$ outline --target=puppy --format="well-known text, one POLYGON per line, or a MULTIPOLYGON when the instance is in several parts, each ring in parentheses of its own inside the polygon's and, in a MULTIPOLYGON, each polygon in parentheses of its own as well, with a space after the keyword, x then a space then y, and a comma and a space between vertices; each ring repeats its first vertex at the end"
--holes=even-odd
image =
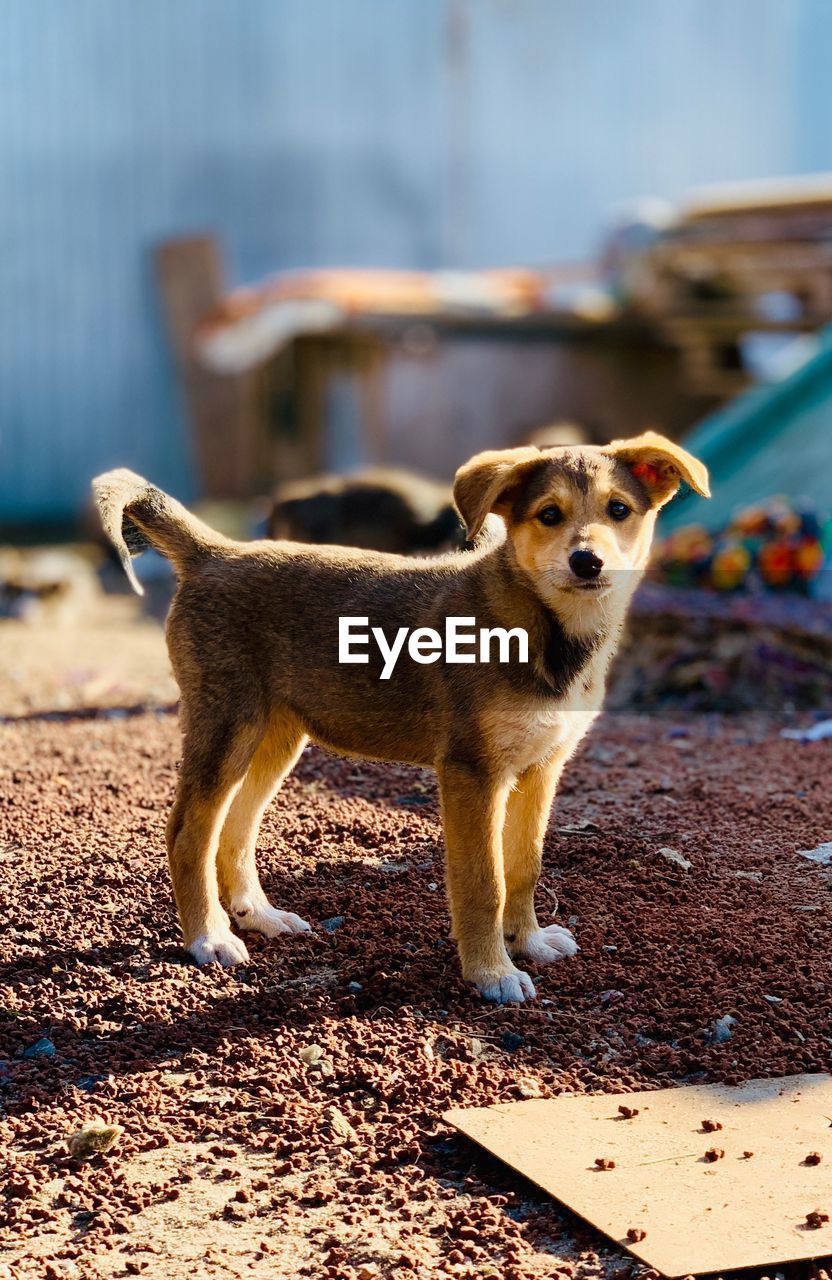
POLYGON ((464 534, 449 487, 412 472, 396 468, 374 468, 346 476, 320 475, 282 485, 275 495, 267 525, 268 537, 314 544, 337 544, 402 554, 426 554, 463 547, 464 534))
POLYGON ((221 900, 238 928, 274 936, 310 928, 298 915, 271 906, 258 880, 254 850, 263 811, 310 739, 338 753, 435 767, 441 795, 450 912, 463 975, 487 998, 503 1003, 534 998, 534 983, 516 961, 546 964, 577 952, 567 929, 539 926, 533 905, 549 811, 563 767, 600 711, 608 665, 617 645, 630 599, 647 563, 657 513, 683 481, 708 496, 706 468, 677 445, 652 432, 603 447, 523 448, 479 454, 457 472, 453 494, 471 539, 476 539, 491 512, 502 518, 505 534, 469 551, 428 561, 342 548, 263 542, 240 544, 213 532, 174 500, 127 470, 109 472, 93 483, 103 523, 138 591, 129 554, 152 544, 174 563, 179 585, 167 623, 168 646, 182 698, 183 753, 177 796, 166 828, 169 864, 186 946, 198 962, 231 965, 248 959, 221 900), (401 628, 441 630, 449 618, 475 619, 480 627, 526 630, 529 656, 497 663, 402 659, 384 680, 380 655, 367 654, 365 664, 338 662, 341 617, 360 617, 390 636, 401 628))

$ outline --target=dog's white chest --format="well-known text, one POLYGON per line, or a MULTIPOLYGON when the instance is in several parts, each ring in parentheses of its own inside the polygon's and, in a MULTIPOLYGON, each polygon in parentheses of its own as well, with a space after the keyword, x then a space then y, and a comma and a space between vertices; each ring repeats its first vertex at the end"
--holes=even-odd
POLYGON ((591 697, 581 686, 582 697, 568 697, 556 701, 546 699, 522 700, 504 710, 496 730, 498 749, 507 771, 516 775, 556 755, 570 755, 590 727, 600 708, 600 696, 591 697))
POLYGON ((522 761, 521 768, 527 768, 532 764, 562 749, 570 736, 570 713, 567 707, 559 705, 530 706, 524 718, 523 733, 516 738, 514 755, 522 761))

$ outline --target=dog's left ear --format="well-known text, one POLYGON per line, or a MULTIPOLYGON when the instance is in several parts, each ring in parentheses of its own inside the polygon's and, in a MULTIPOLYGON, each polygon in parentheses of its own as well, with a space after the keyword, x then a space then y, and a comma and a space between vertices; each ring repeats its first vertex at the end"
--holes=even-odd
POLYGON ((653 506, 661 507, 674 496, 683 480, 701 496, 710 497, 708 470, 699 460, 675 443, 653 431, 649 431, 635 438, 611 442, 604 450, 627 465, 632 474, 645 486, 653 506))
POLYGON ((487 516, 491 511, 502 515, 507 512, 514 496, 533 468, 545 464, 546 459, 536 447, 521 447, 507 450, 482 452, 474 457, 456 472, 453 490, 454 501, 464 521, 468 540, 473 540, 480 531, 487 516))

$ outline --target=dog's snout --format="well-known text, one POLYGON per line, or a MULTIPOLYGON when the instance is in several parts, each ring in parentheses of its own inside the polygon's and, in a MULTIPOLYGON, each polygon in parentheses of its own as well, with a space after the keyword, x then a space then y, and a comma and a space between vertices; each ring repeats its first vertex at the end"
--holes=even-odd
POLYGON ((571 553, 569 560, 570 567, 575 576, 583 580, 590 580, 598 577, 603 567, 603 560, 590 550, 586 549, 578 549, 571 553))

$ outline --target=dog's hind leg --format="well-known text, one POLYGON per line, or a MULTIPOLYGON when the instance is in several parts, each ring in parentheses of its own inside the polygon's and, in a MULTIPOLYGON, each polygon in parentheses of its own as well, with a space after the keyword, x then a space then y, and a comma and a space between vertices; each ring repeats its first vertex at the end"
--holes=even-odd
POLYGON ((503 911, 505 898, 502 841, 506 788, 469 767, 448 763, 437 768, 440 785, 446 850, 447 884, 454 936, 458 946, 463 977, 476 985, 484 996, 499 1003, 520 1002, 535 997, 534 985, 528 975, 516 968, 508 955, 503 937, 503 911))
POLYGON ((508 949, 512 956, 526 958, 544 965, 577 953, 578 947, 571 933, 557 924, 540 928, 535 912, 534 896, 542 865, 542 849, 552 802, 564 762, 558 759, 531 768, 519 776, 507 802, 503 842, 506 888, 506 904, 504 914, 504 932, 508 949))
POLYGON ((200 964, 218 962, 226 967, 249 959, 244 944, 230 929, 228 916, 220 904, 216 868, 216 852, 219 832, 235 792, 245 776, 258 744, 263 725, 239 724, 206 711, 196 711, 183 702, 183 753, 176 799, 167 823, 167 842, 170 871, 186 947, 200 964))
POLYGON ((217 858, 217 867, 221 896, 228 906, 233 920, 242 929, 258 931, 269 937, 308 931, 311 926, 294 913, 273 908, 261 886, 256 865, 256 843, 264 811, 301 754, 306 741, 306 734, 293 717, 282 715, 269 726, 254 755, 243 783, 233 800, 220 835, 217 858))

